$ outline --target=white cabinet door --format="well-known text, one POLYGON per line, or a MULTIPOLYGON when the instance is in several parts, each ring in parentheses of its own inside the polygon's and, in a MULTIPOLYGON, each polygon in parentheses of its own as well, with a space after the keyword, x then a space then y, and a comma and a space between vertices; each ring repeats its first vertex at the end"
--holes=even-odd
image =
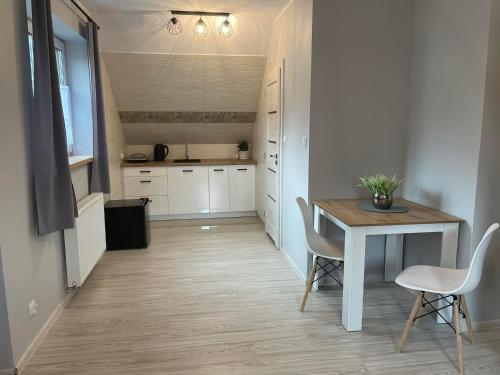
POLYGON ((159 176, 166 176, 166 168, 164 167, 128 167, 123 169, 123 175, 126 177, 138 177, 159 176))
POLYGON ((209 168, 209 173, 210 211, 211 213, 224 212, 229 212, 230 208, 229 193, 229 171, 227 166, 214 166, 209 168))
POLYGON ((238 165, 229 167, 229 181, 230 203, 230 212, 247 211, 255 211, 255 169, 254 165, 238 165))
POLYGON ((167 195, 167 176, 145 176, 143 177, 124 177, 124 188, 125 196, 131 196, 135 197, 155 195, 167 195))
POLYGON ((174 214, 209 213, 209 190, 208 167, 204 166, 187 166, 183 167, 171 167, 167 168, 169 213, 174 214))
POLYGON ((169 213, 168 206, 168 196, 153 196, 149 196, 135 197, 130 196, 126 196, 125 199, 129 199, 148 198, 149 200, 148 207, 148 211, 150 216, 162 215, 166 215, 169 213))

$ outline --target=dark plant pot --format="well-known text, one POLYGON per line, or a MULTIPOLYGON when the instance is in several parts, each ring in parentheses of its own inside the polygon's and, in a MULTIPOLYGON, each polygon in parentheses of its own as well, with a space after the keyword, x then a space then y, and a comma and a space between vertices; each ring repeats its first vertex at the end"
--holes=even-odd
POLYGON ((387 210, 390 209, 393 203, 393 199, 392 195, 386 196, 387 195, 378 194, 374 194, 373 197, 373 204, 375 208, 383 210, 387 210))

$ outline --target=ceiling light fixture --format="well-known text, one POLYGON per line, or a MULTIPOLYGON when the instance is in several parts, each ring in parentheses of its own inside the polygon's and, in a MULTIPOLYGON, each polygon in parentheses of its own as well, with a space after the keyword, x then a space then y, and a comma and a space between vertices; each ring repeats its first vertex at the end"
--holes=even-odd
POLYGON ((209 28, 207 24, 203 19, 203 17, 225 17, 225 19, 217 29, 219 36, 226 39, 230 38, 233 34, 233 28, 229 20, 230 13, 224 12, 211 12, 189 11, 185 11, 171 10, 172 17, 167 25, 167 29, 171 35, 179 35, 182 31, 182 25, 180 21, 176 16, 179 15, 189 15, 200 16, 194 27, 194 35, 198 37, 206 37, 209 33, 209 28))
POLYGON ((208 26, 203 20, 201 16, 200 17, 198 21, 197 21, 195 25, 194 32, 195 36, 200 37, 205 37, 209 34, 209 30, 208 26))
POLYGON ((220 25, 218 29, 218 33, 220 37, 227 39, 231 38, 231 37, 233 34, 233 28, 228 19, 228 17, 226 17, 226 18, 220 25))
POLYGON ((183 29, 182 23, 180 21, 175 15, 172 15, 172 17, 167 24, 166 28, 168 32, 172 35, 177 35, 181 33, 183 29))

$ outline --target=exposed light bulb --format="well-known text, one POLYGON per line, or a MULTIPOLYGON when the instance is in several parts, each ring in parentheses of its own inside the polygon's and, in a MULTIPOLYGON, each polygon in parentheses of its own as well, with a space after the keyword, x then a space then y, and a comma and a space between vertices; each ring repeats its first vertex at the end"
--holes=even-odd
POLYGON ((232 36, 233 32, 233 28, 228 19, 226 18, 221 24, 218 29, 218 34, 223 38, 228 39, 232 36))
POLYGON ((205 37, 208 35, 209 31, 207 24, 203 21, 201 17, 198 20, 195 25, 194 32, 197 37, 205 37))

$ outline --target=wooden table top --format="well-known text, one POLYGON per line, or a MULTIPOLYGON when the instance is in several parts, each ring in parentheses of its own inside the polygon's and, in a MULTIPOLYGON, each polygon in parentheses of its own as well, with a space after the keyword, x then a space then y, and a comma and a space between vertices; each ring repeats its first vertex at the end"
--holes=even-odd
POLYGON ((191 163, 174 163, 174 161, 170 159, 163 161, 151 161, 134 163, 125 161, 121 163, 121 168, 129 168, 156 167, 165 167, 188 166, 208 166, 231 165, 255 165, 258 163, 252 159, 203 159, 199 162, 191 163))
POLYGON ((335 200, 313 200, 313 204, 318 206, 330 215, 335 217, 350 227, 393 225, 429 224, 442 223, 455 223, 465 221, 462 219, 439 211, 404 199, 395 199, 394 204, 402 205, 408 207, 410 211, 403 213, 386 213, 370 212, 359 209, 357 206, 362 200, 356 199, 337 199, 335 200))

